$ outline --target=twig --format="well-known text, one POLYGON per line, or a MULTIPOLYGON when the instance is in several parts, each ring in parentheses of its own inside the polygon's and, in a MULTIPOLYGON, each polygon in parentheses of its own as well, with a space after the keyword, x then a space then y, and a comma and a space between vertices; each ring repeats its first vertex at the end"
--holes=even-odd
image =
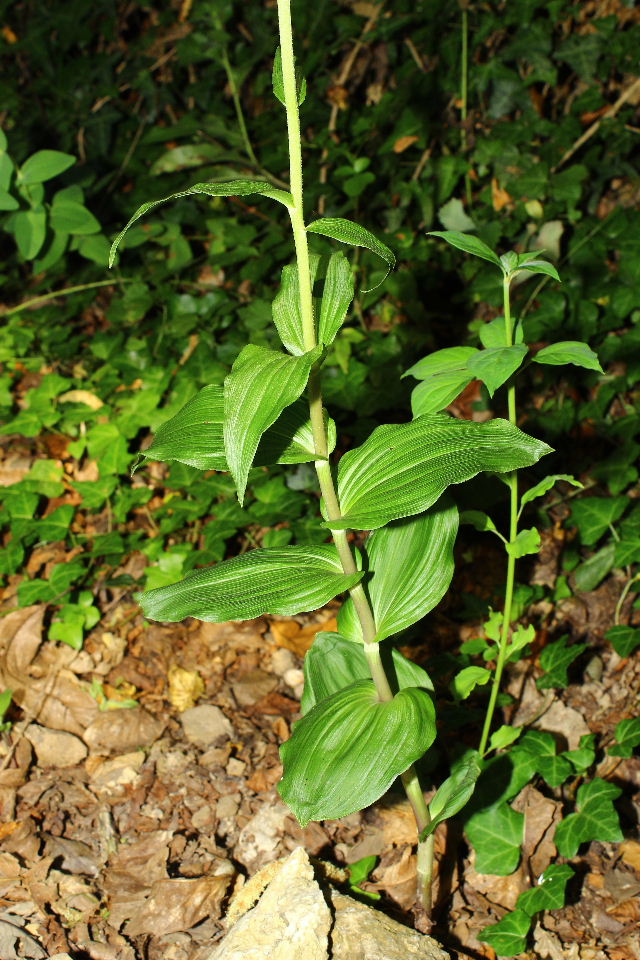
POLYGON ((598 130, 603 120, 612 118, 617 114, 624 104, 632 98, 636 93, 640 95, 640 78, 636 78, 632 84, 626 88, 614 104, 609 107, 574 143, 565 153, 561 158, 557 165, 550 170, 553 174, 584 145, 598 130))
POLYGON ((31 308, 37 305, 54 299, 58 297, 65 296, 74 293, 105 286, 114 286, 119 283, 124 283, 133 282, 133 280, 127 279, 112 279, 100 281, 68 287, 35 297, 10 308, 4 308, 0 307, 0 316, 10 316, 31 308))

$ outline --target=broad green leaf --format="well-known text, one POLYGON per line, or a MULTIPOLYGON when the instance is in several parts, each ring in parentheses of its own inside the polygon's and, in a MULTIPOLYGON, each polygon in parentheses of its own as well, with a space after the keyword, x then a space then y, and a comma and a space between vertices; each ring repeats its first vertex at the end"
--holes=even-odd
POLYGON ((338 473, 338 489, 343 518, 325 525, 335 529, 375 529, 393 520, 423 512, 433 505, 449 485, 464 482, 483 470, 503 472, 531 465, 552 448, 527 435, 505 420, 495 419, 485 423, 457 420, 443 414, 418 418, 407 424, 379 426, 360 447, 345 454, 340 461, 338 473))
POLYGON ((41 183, 57 176, 75 164, 76 160, 74 156, 56 150, 40 150, 30 156, 20 168, 18 172, 18 179, 25 184, 32 184, 41 183))
MULTIPOLYGON (((481 326, 478 332, 482 346, 488 349, 508 347, 504 316, 498 316, 489 322, 481 326)), ((522 324, 517 321, 512 321, 512 328, 511 339, 512 343, 518 345, 523 343, 523 331, 522 324)))
POLYGON ((527 346, 523 344, 492 348, 479 351, 468 360, 468 369, 474 377, 484 382, 491 396, 521 365, 528 352, 527 346))
MULTIPOLYGON (((310 272, 317 329, 318 342, 327 346, 332 343, 345 318, 354 294, 353 274, 347 258, 341 253, 334 253, 329 256, 310 254, 310 272)), ((274 322, 281 340, 287 350, 296 356, 305 353, 300 297, 298 269, 296 263, 283 267, 281 287, 272 304, 274 322)))
POLYGON ((492 733, 489 743, 489 750, 500 750, 510 745, 518 739, 522 732, 522 727, 512 727, 507 725, 503 725, 492 733))
POLYGON ((611 628, 606 632, 605 637, 612 645, 615 651, 622 657, 629 657, 640 644, 640 628, 636 628, 622 625, 618 625, 611 628))
POLYGON ((367 583, 377 629, 376 638, 379 641, 398 633, 420 620, 440 602, 450 584, 454 569, 453 550, 458 529, 458 511, 449 499, 443 499, 424 514, 384 526, 369 537, 365 545, 371 576, 367 583))
POLYGON ((623 539, 615 542, 615 547, 614 562, 615 566, 624 567, 640 562, 640 539, 628 540, 623 539))
POLYGON ((592 840, 618 842, 622 840, 623 836, 619 824, 619 817, 613 802, 622 792, 620 787, 596 777, 579 788, 577 795, 577 812, 568 815, 556 827, 554 841, 561 856, 571 858, 575 856, 581 844, 592 840))
POLYGON ((0 211, 11 211, 19 209, 20 204, 9 192, 1 188, 0 189, 0 211))
POLYGON ((427 828, 421 832, 420 837, 421 842, 431 834, 441 822, 454 816, 465 806, 473 794, 481 769, 477 752, 473 751, 464 756, 456 765, 450 776, 442 783, 429 805, 429 810, 431 821, 427 828))
POLYGON ((540 549, 541 541, 539 531, 535 528, 519 530, 515 540, 506 544, 507 553, 517 559, 530 554, 537 554, 540 549))
POLYGON ((461 346, 441 349, 430 354, 419 361, 402 374, 403 378, 410 375, 419 380, 426 380, 435 375, 458 371, 462 371, 466 369, 469 359, 479 352, 477 348, 461 346))
POLYGON ((550 277, 561 283, 560 278, 556 269, 552 264, 547 261, 541 260, 531 260, 525 264, 520 264, 518 267, 518 272, 523 270, 535 274, 542 274, 550 277))
MULTIPOLYGON (((224 413, 223 386, 211 385, 202 388, 181 410, 158 429, 151 445, 140 454, 147 460, 176 461, 204 470, 228 471, 228 467, 224 451, 223 429, 224 413)), ((285 409, 275 422, 262 436, 254 460, 256 466, 278 463, 303 463, 318 459, 314 450, 308 403, 301 399, 285 409)), ((336 436, 335 422, 329 419, 327 423, 331 453, 335 446, 336 436)))
POLYGON ((486 260, 503 269, 500 259, 485 243, 474 236, 456 231, 430 231, 428 235, 442 238, 451 245, 472 255, 486 260))
POLYGON ((322 346, 299 357, 293 357, 268 348, 249 344, 242 350, 224 383, 224 413, 223 434, 226 460, 236 483, 239 502, 243 503, 247 479, 262 435, 274 424, 285 408, 298 399, 306 387, 310 371, 322 353, 322 346))
POLYGON ((361 226, 349 220, 341 218, 322 218, 309 224, 306 228, 308 232, 319 234, 349 245, 363 247, 374 253, 386 262, 389 271, 394 267, 396 259, 392 251, 369 231, 361 226))
MULTIPOLYGON (((349 640, 337 633, 319 632, 304 659, 304 689, 301 704, 302 713, 306 714, 320 701, 338 692, 357 680, 372 679, 362 644, 349 640)), ((405 657, 397 649, 384 646, 381 651, 384 667, 393 689, 403 689, 407 687, 421 687, 432 692, 434 686, 425 670, 405 657)))
POLYGON ((578 527, 582 543, 586 545, 595 544, 600 538, 623 514, 629 502, 627 496, 617 497, 587 497, 574 501, 571 507, 573 523, 578 527))
POLYGON ((98 233, 101 229, 99 221, 95 217, 82 203, 69 199, 54 200, 50 213, 50 221, 53 229, 62 233, 77 235, 88 235, 98 233))
POLYGON ((62 481, 64 471, 61 463, 53 460, 43 459, 37 459, 21 482, 22 492, 39 494, 51 498, 61 496, 64 492, 64 485, 62 481))
POLYGON ((603 371, 597 356, 586 343, 575 341, 565 341, 552 344, 541 349, 532 359, 538 363, 553 365, 571 364, 600 372, 603 371))
POLYGON ((362 572, 347 576, 343 573, 335 548, 329 545, 307 545, 254 550, 213 566, 195 571, 179 583, 147 592, 140 597, 141 607, 148 618, 168 622, 178 622, 189 616, 210 622, 251 619, 267 613, 288 616, 317 609, 339 594, 351 588, 362 578, 362 572))
POLYGON ((535 730, 531 730, 521 739, 518 745, 519 750, 529 753, 536 758, 536 769, 548 785, 554 788, 562 784, 572 773, 572 766, 566 758, 557 755, 557 745, 553 736, 547 732, 535 730))
POLYGON ((521 507, 537 498, 544 496, 557 482, 562 481, 569 483, 575 487, 583 488, 583 484, 571 475, 565 474, 559 474, 555 475, 549 475, 531 488, 523 494, 520 501, 521 507))
POLYGON ((460 371, 452 371, 435 375, 423 381, 411 392, 411 404, 413 418, 443 411, 462 391, 474 379, 468 372, 460 371))
POLYGON ((35 525, 35 530, 38 543, 47 543, 59 541, 64 539, 71 523, 75 512, 75 508, 68 504, 64 504, 54 510, 47 516, 39 519, 35 525))
POLYGON ((533 625, 524 626, 519 624, 512 634, 511 639, 507 647, 506 662, 509 662, 519 658, 520 651, 535 639, 535 629, 533 625))
POLYGON ((615 735, 616 743, 608 748, 609 755, 628 758, 632 756, 634 750, 640 743, 640 718, 638 717, 624 719, 617 724, 615 730, 615 735))
POLYGON ((18 211, 13 218, 13 233, 21 256, 26 260, 32 260, 37 256, 44 242, 46 233, 46 213, 42 209, 18 211))
POLYGON ((595 743, 596 738, 594 734, 587 734, 580 737, 578 749, 565 751, 561 755, 570 761, 577 772, 582 773, 594 764, 596 758, 595 743))
POLYGON ((465 828, 476 853, 475 868, 479 873, 486 873, 504 876, 511 874, 516 868, 520 859, 520 849, 524 833, 524 814, 516 812, 506 803, 500 802, 476 812, 467 820, 465 828))
POLYGON ((531 917, 541 911, 561 909, 565 905, 566 895, 566 886, 568 882, 574 875, 574 871, 572 867, 566 864, 552 864, 543 873, 534 887, 521 893, 517 902, 517 909, 522 910, 531 917))
POLYGON ((524 952, 527 945, 527 940, 532 921, 530 916, 519 908, 506 914, 498 923, 484 927, 478 935, 478 939, 489 944, 499 956, 510 957, 524 952))
POLYGON ((462 669, 454 678, 451 685, 454 696, 459 700, 465 700, 477 686, 487 684, 491 678, 491 671, 485 668, 477 666, 469 666, 462 669))
POLYGON ((291 738, 280 747, 284 774, 278 786, 279 793, 303 827, 311 820, 336 819, 360 810, 378 800, 399 776, 429 748, 436 735, 434 706, 429 694, 420 688, 412 687, 403 689, 389 702, 379 702, 372 680, 360 680, 319 703, 294 726, 291 738))
MULTIPOLYGON (((275 96, 282 105, 285 106, 285 97, 282 66, 281 48, 278 45, 274 58, 272 74, 272 87, 275 96)), ((307 88, 306 78, 300 77, 296 66, 295 68, 298 103, 299 107, 305 101, 307 88)))
POLYGON ((575 587, 584 592, 589 592, 597 587, 614 566, 615 558, 615 543, 609 543, 583 563, 575 570, 574 575, 575 587))
POLYGON ((537 680, 538 689, 563 688, 568 685, 568 668, 586 648, 586 644, 575 644, 568 646, 568 636, 564 636, 545 647, 540 656, 540 664, 545 674, 537 680))
POLYGON ((121 232, 117 235, 112 244, 109 259, 109 268, 113 265, 118 246, 131 226, 151 209, 159 205, 173 200, 192 195, 202 195, 214 197, 244 196, 258 194, 278 201, 289 208, 293 203, 293 199, 289 193, 274 187, 266 181, 243 179, 239 179, 223 182, 212 182, 198 183, 183 191, 178 192, 162 199, 145 203, 139 207, 121 232))

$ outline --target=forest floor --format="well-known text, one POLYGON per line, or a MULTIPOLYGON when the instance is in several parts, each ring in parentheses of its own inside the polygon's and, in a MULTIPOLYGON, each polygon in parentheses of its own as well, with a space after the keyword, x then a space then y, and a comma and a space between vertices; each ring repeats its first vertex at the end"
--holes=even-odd
MULTIPOLYGON (((146 622, 125 588, 101 596, 102 617, 79 652, 46 639, 46 604, 17 609, 14 582, 2 598, 8 613, 0 622, 0 686, 12 689, 23 710, 0 742, 0 911, 0 956, 39 959, 61 952, 94 960, 203 960, 224 931, 221 920, 230 897, 252 873, 301 844, 311 854, 342 866, 373 854, 379 863, 365 888, 382 896, 376 905, 410 926, 416 879, 415 826, 406 800, 393 792, 371 808, 334 822, 312 823, 303 831, 276 794, 281 771, 278 749, 299 714, 303 657, 318 629, 335 630, 335 606, 295 619, 268 617, 243 623, 209 624, 191 620, 175 626, 146 622)), ((640 844, 631 831, 636 826, 640 759, 607 756, 594 773, 624 789, 618 804, 626 840, 621 844, 590 843, 571 862, 576 872, 567 908, 544 915, 535 928, 533 956, 553 960, 632 960, 640 957, 640 844)), ((640 659, 622 659, 603 639, 623 584, 611 577, 598 589, 533 611, 546 632, 564 631, 588 644, 582 676, 563 690, 538 691, 536 654, 511 669, 506 688, 517 698, 506 721, 553 732, 564 747, 576 748, 581 735, 591 732, 610 742, 616 723, 632 713, 640 681, 640 659)), ((436 832, 435 935, 456 958, 494 958, 496 953, 476 935, 514 906, 518 896, 555 858, 553 835, 563 804, 533 782, 520 792, 514 807, 526 813, 525 840, 520 868, 508 877, 479 874, 459 827, 444 824, 436 832)), ((447 614, 463 591, 487 597, 497 565, 489 554, 484 564, 462 564, 447 602, 431 620, 431 638, 402 650, 426 667, 433 654, 474 635, 480 624, 455 622, 447 614)), ((119 572, 139 577, 148 558, 134 552, 119 572)), ((61 545, 52 544, 36 560, 43 576, 61 545)), ((545 576, 541 564, 554 563, 551 539, 531 578, 545 576)))

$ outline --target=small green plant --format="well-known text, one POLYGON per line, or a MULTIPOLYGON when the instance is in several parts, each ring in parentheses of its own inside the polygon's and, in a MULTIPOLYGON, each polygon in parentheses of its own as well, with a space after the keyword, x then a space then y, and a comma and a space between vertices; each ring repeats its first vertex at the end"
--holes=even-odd
MULTIPOLYGON (((284 773, 278 789, 301 823, 345 816, 377 801, 399 776, 409 799, 418 827, 418 896, 424 910, 430 910, 433 863, 433 836, 436 825, 459 811, 469 800, 481 768, 475 752, 462 755, 428 806, 415 766, 436 739, 433 684, 425 671, 402 656, 387 642, 426 615, 441 600, 451 581, 458 512, 445 490, 484 471, 507 474, 534 463, 551 448, 517 429, 514 418, 479 424, 432 412, 407 423, 378 426, 362 445, 342 455, 335 478, 330 458, 335 446, 335 428, 323 406, 321 369, 324 356, 343 324, 355 291, 351 266, 342 252, 309 252, 309 237, 318 235, 373 252, 392 269, 395 255, 369 231, 347 219, 330 217, 308 222, 304 216, 299 108, 306 96, 306 81, 296 74, 289 0, 278 0, 280 44, 273 68, 273 94, 285 106, 290 164, 290 192, 277 188, 267 180, 199 183, 166 199, 196 194, 213 197, 259 194, 282 204, 289 214, 297 260, 283 269, 281 288, 273 303, 273 320, 287 353, 250 344, 242 350, 223 386, 206 387, 164 426, 145 456, 231 472, 242 504, 252 464, 313 462, 318 479, 325 529, 334 542, 257 549, 192 573, 178 582, 147 591, 139 600, 147 617, 174 623, 190 615, 211 622, 252 618, 266 613, 292 615, 318 608, 342 592, 349 592, 338 619, 339 633, 319 633, 306 658, 303 716, 281 749, 284 773), (358 554, 350 547, 347 530, 372 531, 358 554)), ((113 243, 112 257, 128 228, 161 200, 142 205, 113 243)))
POLYGON ((12 723, 4 719, 11 705, 13 693, 12 689, 4 689, 0 695, 0 732, 5 732, 11 729, 12 723))
POLYGON ((109 244, 101 231, 100 223, 84 204, 84 193, 80 185, 74 184, 58 190, 49 198, 46 194, 44 184, 60 175, 76 163, 75 156, 54 150, 40 150, 30 156, 17 169, 9 154, 6 135, 0 129, 0 211, 4 212, 1 223, 4 230, 12 234, 21 257, 27 261, 32 261, 36 272, 46 271, 58 262, 67 249, 76 250, 84 257, 99 264, 105 264, 109 244))

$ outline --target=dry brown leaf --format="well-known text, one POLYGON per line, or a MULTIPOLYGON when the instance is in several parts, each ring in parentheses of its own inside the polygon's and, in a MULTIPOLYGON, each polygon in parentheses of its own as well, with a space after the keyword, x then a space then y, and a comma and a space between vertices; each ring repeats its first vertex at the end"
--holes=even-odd
POLYGON ((221 904, 232 876, 228 875, 204 877, 189 879, 167 879, 157 881, 152 885, 149 898, 139 908, 125 927, 125 933, 129 936, 148 934, 159 936, 188 930, 205 918, 219 918, 221 904))
POLYGON ((168 669, 169 699, 172 706, 180 712, 192 708, 205 691, 204 681, 197 671, 190 671, 180 667, 176 664, 172 664, 168 669))
POLYGON ((399 154, 403 152, 413 144, 418 141, 419 137, 414 135, 408 135, 398 138, 393 145, 393 151, 395 154, 399 154))
POLYGON ((74 389, 63 394, 58 397, 58 401, 64 403, 68 402, 84 404, 94 410, 100 409, 104 404, 102 400, 95 394, 89 391, 81 389, 74 389))
POLYGON ((322 631, 331 632, 337 631, 337 621, 334 617, 326 621, 312 624, 302 627, 295 621, 273 621, 270 625, 272 635, 276 645, 289 649, 298 656, 303 657, 310 648, 317 633, 322 631))
POLYGON ((166 721, 152 715, 142 707, 104 711, 99 713, 95 719, 83 732, 83 739, 92 753, 105 754, 129 752, 149 745, 160 737, 166 725, 166 721))
POLYGON ((378 890, 384 890, 402 909, 407 910, 414 904, 416 897, 417 871, 417 857, 412 854, 412 848, 408 846, 404 849, 400 859, 382 871, 378 869, 375 874, 377 879, 373 887, 378 890))
POLYGON ((67 666, 76 657, 76 652, 66 645, 55 645, 44 640, 42 626, 46 605, 42 604, 19 609, 7 615, 0 624, 0 687, 13 690, 13 699, 29 717, 50 728, 81 735, 99 712, 97 703, 67 666))
POLYGON ((500 185, 496 178, 492 178, 491 185, 492 203, 493 209, 497 212, 501 210, 508 205, 514 200, 509 193, 503 188, 500 185))
POLYGON ((415 819, 408 800, 398 800, 394 802, 383 801, 376 810, 382 821, 384 841, 387 846, 408 844, 412 845, 417 843, 417 829, 415 819))
POLYGON ((640 873, 640 842, 628 839, 621 843, 618 848, 618 852, 623 862, 633 867, 633 869, 640 873))
POLYGON ((525 833, 523 845, 523 855, 529 866, 530 872, 538 878, 554 859, 557 853, 553 838, 557 822, 561 819, 562 803, 545 797, 530 784, 523 788, 513 804, 514 809, 525 814, 525 833))

